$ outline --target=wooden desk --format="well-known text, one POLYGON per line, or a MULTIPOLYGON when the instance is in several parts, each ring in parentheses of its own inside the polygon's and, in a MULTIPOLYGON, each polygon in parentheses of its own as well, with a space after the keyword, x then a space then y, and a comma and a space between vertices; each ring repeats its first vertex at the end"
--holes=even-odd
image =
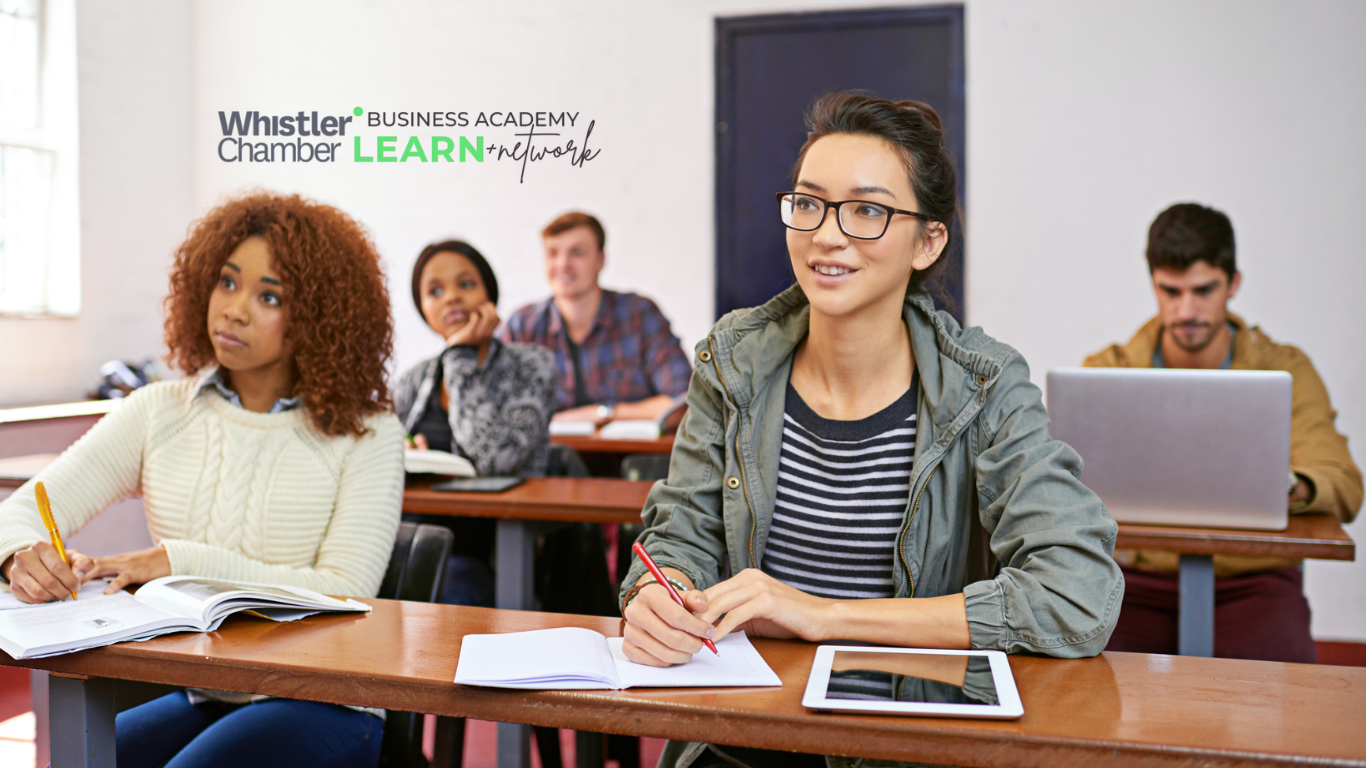
POLYGON ((651 439, 603 439, 596 432, 591 435, 555 435, 550 438, 552 443, 568 446, 581 453, 631 454, 636 453, 671 453, 675 437, 672 433, 651 439))
POLYGON ((1212 656, 1214 652, 1214 608, 1215 588, 1213 555, 1228 555, 1298 559, 1355 560, 1355 544, 1336 519, 1328 514, 1290 515, 1288 527, 1283 531, 1261 531, 1120 524, 1116 549, 1144 549, 1179 553, 1179 592, 1178 651, 1183 656, 1212 656))
POLYGON ((604 478, 580 478, 558 477, 528 478, 518 486, 499 493, 477 493, 432 491, 429 486, 444 480, 419 476, 410 480, 404 492, 403 508, 405 512, 466 517, 489 517, 503 519, 608 523, 639 523, 646 498, 654 482, 604 478))
POLYGON ((451 683, 464 634, 517 631, 555 626, 583 626, 614 636, 620 623, 609 619, 372 600, 372 615, 315 617, 284 625, 234 616, 218 632, 181 634, 46 659, 15 662, 0 652, 0 663, 52 671, 53 768, 113 765, 113 679, 202 687, 440 715, 797 751, 968 766, 1289 766, 1309 763, 1366 766, 1366 669, 1115 653, 1083 661, 1012 656, 1011 663, 1026 711, 1017 721, 815 714, 799 705, 816 646, 800 642, 755 640, 756 647, 784 682, 782 688, 527 692, 457 686, 451 683))
POLYGON ((6 458, 0 458, 0 488, 18 488, 57 458, 58 454, 52 453, 46 453, 6 458))
POLYGON ((1355 552, 1354 542, 1334 517, 1327 514, 1294 514, 1289 517, 1289 524, 1285 531, 1256 531, 1233 529, 1193 528, 1120 524, 1116 549, 1144 549, 1198 555, 1228 555, 1298 559, 1354 560, 1355 552))
MULTIPOLYGON (((500 494, 445 493, 430 491, 431 480, 410 482, 404 494, 404 512, 499 518, 497 605, 503 608, 530 608, 532 534, 527 521, 638 523, 651 483, 604 478, 531 478, 520 486, 500 494)), ((1214 603, 1213 555, 1227 555, 1351 561, 1355 559, 1355 544, 1334 517, 1323 514, 1291 515, 1286 531, 1259 531, 1130 525, 1120 525, 1116 546, 1120 549, 1149 549, 1180 554, 1181 599, 1179 645, 1182 655, 1213 655, 1214 603)), ((18 487, 55 456, 45 454, 0 460, 0 488, 18 487)))
POLYGON ((419 476, 409 480, 403 499, 403 512, 461 517, 497 518, 495 551, 496 563, 495 603, 501 609, 528 609, 533 607, 534 522, 640 523, 642 510, 652 482, 604 478, 528 478, 522 484, 501 493, 465 493, 432 491, 429 486, 442 480, 419 476))

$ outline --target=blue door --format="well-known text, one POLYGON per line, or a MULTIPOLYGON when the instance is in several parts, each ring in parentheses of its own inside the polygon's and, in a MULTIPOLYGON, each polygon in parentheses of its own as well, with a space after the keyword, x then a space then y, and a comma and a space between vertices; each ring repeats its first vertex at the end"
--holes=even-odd
MULTIPOLYGON (((834 90, 861 89, 891 100, 916 99, 930 104, 940 115, 959 176, 959 195, 965 197, 963 9, 957 6, 719 18, 716 22, 716 314, 761 304, 794 283, 774 193, 790 189, 790 171, 805 136, 804 112, 817 97, 834 90)), ((943 271, 944 307, 963 320, 963 241, 961 223, 955 223, 953 246, 943 271)))

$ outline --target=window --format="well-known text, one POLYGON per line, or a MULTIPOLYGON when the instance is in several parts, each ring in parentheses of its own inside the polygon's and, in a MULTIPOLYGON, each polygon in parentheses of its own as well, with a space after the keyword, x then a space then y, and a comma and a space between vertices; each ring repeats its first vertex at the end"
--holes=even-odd
POLYGON ((76 156, 74 0, 0 0, 0 314, 75 315, 80 302, 76 156))

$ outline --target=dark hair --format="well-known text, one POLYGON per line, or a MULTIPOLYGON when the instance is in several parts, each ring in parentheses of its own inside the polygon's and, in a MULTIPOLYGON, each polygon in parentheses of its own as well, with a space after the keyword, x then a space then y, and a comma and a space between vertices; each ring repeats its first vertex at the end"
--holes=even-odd
POLYGON ((171 363, 190 375, 218 362, 205 323, 210 297, 229 256, 249 237, 259 236, 266 240, 272 263, 286 289, 287 337, 292 343, 297 382, 294 389, 316 430, 330 436, 367 434, 364 417, 386 409, 391 403, 384 372, 392 351, 392 325, 389 300, 379 255, 363 227, 340 210, 293 195, 256 192, 223 203, 195 222, 187 239, 176 250, 170 276, 170 293, 166 300, 165 340, 171 363))
POLYGON ((1236 264, 1234 232, 1229 218, 1222 212, 1194 203, 1179 203, 1171 206, 1158 215, 1150 226, 1146 254, 1150 274, 1159 267, 1184 271, 1197 261, 1203 261, 1224 271, 1231 281, 1237 270, 1236 264))
POLYGON ((586 226, 593 232, 597 240, 599 250, 603 250, 605 246, 605 231, 598 219, 591 215, 580 212, 574 211, 560 215, 542 230, 542 237, 546 238, 561 234, 578 227, 586 226))
POLYGON ((430 259, 442 252, 451 252, 460 254, 469 259, 479 273, 490 302, 497 304, 499 294, 496 278, 489 264, 479 251, 465 241, 449 240, 428 245, 422 250, 417 259, 412 272, 412 297, 420 315, 422 314, 421 297, 421 278, 423 270, 430 259))
POLYGON ((958 210, 955 167, 944 143, 944 134, 940 118, 932 107, 922 102, 909 100, 894 102, 856 91, 828 93, 813 104, 807 116, 808 134, 791 173, 794 186, 807 152, 820 139, 833 134, 849 134, 875 136, 889 142, 901 158, 906 169, 919 211, 945 226, 948 238, 939 259, 929 269, 913 273, 909 287, 914 288, 924 284, 940 272, 952 243, 955 215, 958 210))

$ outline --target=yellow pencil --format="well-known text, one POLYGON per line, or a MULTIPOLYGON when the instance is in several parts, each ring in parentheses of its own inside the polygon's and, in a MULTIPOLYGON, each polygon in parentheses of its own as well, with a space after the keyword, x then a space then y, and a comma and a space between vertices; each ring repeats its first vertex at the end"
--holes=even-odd
MULTIPOLYGON (((52 544, 59 554, 65 564, 70 568, 70 563, 56 522, 51 511, 49 500, 43 484, 40 480, 35 485, 35 494, 38 507, 52 544)), ((73 600, 77 599, 77 592, 70 592, 73 600)))

